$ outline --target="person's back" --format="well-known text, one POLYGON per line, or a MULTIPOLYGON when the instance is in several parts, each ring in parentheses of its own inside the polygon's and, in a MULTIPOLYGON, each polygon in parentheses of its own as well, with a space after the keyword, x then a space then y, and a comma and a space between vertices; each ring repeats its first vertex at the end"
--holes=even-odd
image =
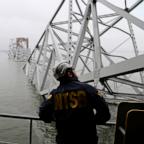
POLYGON ((60 140, 62 139, 66 141, 66 143, 80 143, 78 142, 85 143, 83 142, 87 143, 90 141, 92 141, 96 143, 96 130, 94 117, 93 110, 91 106, 88 101, 88 95, 86 91, 86 87, 82 84, 80 82, 74 81, 72 82, 63 84, 58 87, 52 94, 54 95, 55 103, 55 111, 56 123, 56 127, 58 131, 58 136, 60 140))
POLYGON ((107 105, 103 98, 101 97, 97 94, 97 90, 93 87, 87 84, 79 82, 76 76, 72 77, 69 78, 71 79, 61 79, 60 84, 57 89, 54 89, 50 94, 49 99, 42 104, 40 108, 40 118, 45 121, 47 122, 47 117, 54 116, 54 118, 56 122, 57 136, 56 140, 58 144, 89 144, 97 144, 97 139, 96 124, 103 124, 107 121, 109 120, 110 116, 109 110, 107 105), (94 114, 93 109, 97 110, 96 111, 96 114, 94 114), (51 111, 49 112, 45 112, 46 109, 46 111, 51 111), (47 116, 45 115, 48 114, 47 116))

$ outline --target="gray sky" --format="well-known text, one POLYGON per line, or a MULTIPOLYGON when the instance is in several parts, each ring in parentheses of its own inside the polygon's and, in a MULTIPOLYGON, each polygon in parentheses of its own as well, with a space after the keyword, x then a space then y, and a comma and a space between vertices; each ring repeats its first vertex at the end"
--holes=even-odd
POLYGON ((61 1, 62 0, 0 0, 0 50, 2 49, 6 50, 9 49, 9 43, 10 39, 14 39, 17 37, 28 37, 30 42, 30 47, 33 49, 43 32, 45 28, 52 16, 56 10, 61 1))
MULTIPOLYGON (((35 46, 46 27, 46 26, 52 17, 57 8, 61 2, 61 0, 0 0, 0 50, 5 50, 9 49, 9 45, 10 39, 14 39, 17 37, 28 37, 29 39, 29 45, 32 50, 35 46)), ((144 11, 143 13, 144 7, 144 1, 139 7, 133 14, 137 17, 144 21, 144 11)), ((128 0, 128 2, 137 1, 135 0, 128 0)), ((113 1, 117 2, 114 0, 110 0, 108 1, 113 1)), ((119 0, 123 2, 125 1, 123 0, 119 0)))

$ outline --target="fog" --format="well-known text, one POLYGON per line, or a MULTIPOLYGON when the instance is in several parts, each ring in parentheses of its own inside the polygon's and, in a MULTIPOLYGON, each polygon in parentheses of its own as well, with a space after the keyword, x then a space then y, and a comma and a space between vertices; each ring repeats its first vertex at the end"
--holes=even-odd
POLYGON ((30 48, 34 48, 34 47, 39 39, 45 28, 50 19, 56 10, 61 1, 62 0, 52 0, 54 1, 48 0, 0 0, 0 50, 5 50, 9 49, 9 45, 10 39, 14 39, 17 37, 25 37, 29 38, 29 40, 30 48))

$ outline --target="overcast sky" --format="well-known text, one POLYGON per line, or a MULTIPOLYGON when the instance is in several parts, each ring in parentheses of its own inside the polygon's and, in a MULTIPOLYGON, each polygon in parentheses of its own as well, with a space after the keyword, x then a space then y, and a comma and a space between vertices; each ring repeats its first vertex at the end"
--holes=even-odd
MULTIPOLYGON (((0 0, 0 50, 5 50, 9 49, 9 45, 10 39, 14 39, 17 37, 28 37, 29 39, 29 44, 31 49, 33 49, 44 31, 46 26, 52 17, 57 8, 61 2, 61 0, 0 0)), ((137 16, 139 15, 142 20, 144 19, 144 3, 140 5, 137 11, 137 16)))
POLYGON ((9 49, 9 43, 10 39, 13 39, 17 37, 28 37, 30 42, 30 47, 34 47, 42 34, 45 28, 52 16, 56 10, 61 1, 62 0, 0 0, 0 50, 2 49, 7 50, 5 49, 9 49))

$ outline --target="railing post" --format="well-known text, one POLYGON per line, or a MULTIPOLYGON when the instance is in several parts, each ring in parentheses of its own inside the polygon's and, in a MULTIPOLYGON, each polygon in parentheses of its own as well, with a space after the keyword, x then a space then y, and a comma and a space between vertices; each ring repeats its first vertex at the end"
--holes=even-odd
POLYGON ((29 140, 29 144, 32 144, 32 119, 30 119, 30 131, 29 140))

